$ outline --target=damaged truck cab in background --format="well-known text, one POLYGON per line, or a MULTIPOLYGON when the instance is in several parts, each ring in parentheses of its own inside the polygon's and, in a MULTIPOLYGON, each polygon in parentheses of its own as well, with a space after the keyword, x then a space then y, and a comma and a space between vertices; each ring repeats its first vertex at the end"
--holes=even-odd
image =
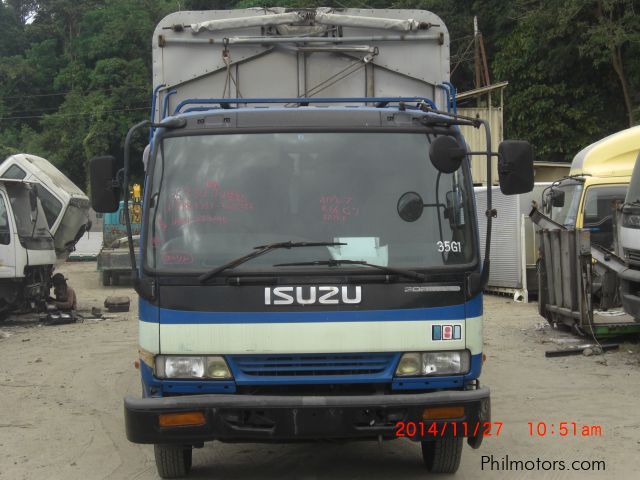
POLYGON ((539 294, 538 305, 540 314, 552 324, 563 324, 579 333, 592 335, 600 338, 638 333, 640 273, 637 269, 640 258, 636 259, 638 249, 635 227, 634 189, 629 187, 640 150, 640 127, 636 126, 617 132, 591 144, 576 154, 571 166, 570 175, 551 184, 542 196, 544 214, 534 208, 530 215, 539 228, 538 233, 540 240, 538 271, 539 294), (607 311, 622 306, 628 315, 609 315, 607 311))
POLYGON ((113 184, 121 165, 111 156, 91 161, 92 204, 97 212, 117 211, 123 193, 134 285, 139 295, 139 361, 143 398, 125 397, 126 432, 130 442, 153 444, 158 472, 164 479, 185 476, 192 467, 192 450, 210 442, 278 442, 357 439, 388 440, 403 436, 421 442, 424 462, 428 471, 452 473, 458 470, 465 436, 469 445, 478 448, 483 438, 476 427, 491 421, 489 389, 478 381, 483 364, 482 293, 489 270, 491 222, 496 213, 491 207, 491 188, 487 193, 485 257, 481 262, 470 162, 475 154, 490 167, 491 157, 498 156, 501 190, 506 194, 524 193, 533 187, 533 151, 526 141, 505 141, 494 154, 487 121, 456 116, 449 76, 449 35, 440 17, 421 10, 301 9, 259 9, 177 12, 159 22, 153 37, 153 118, 132 127, 125 140, 123 184, 113 184), (139 265, 134 250, 128 206, 132 138, 151 128, 151 152, 145 174, 139 265), (487 134, 487 151, 468 152, 458 126, 482 128, 487 134), (441 429, 450 426, 442 435, 431 435, 423 429, 441 429), (418 429, 402 430, 411 423, 418 429))
POLYGON ((25 306, 34 308, 44 300, 49 292, 49 283, 56 259, 53 239, 49 231, 41 202, 35 185, 21 180, 0 179, 0 319, 15 309, 25 306))
POLYGON ((67 260, 75 245, 89 228, 91 224, 89 218, 90 201, 86 194, 57 168, 44 158, 29 154, 17 154, 9 157, 0 164, 0 178, 24 180, 33 183, 41 200, 48 227, 53 236, 57 260, 58 264, 67 260))
POLYGON ((77 242, 90 227, 89 214, 90 205, 89 198, 57 168, 44 158, 29 154, 18 154, 7 157, 0 165, 0 179, 3 189, 4 212, 4 243, 0 243, 2 254, 1 264, 0 311, 5 315, 11 311, 23 309, 39 309, 49 294, 52 273, 55 267, 66 260, 77 242))

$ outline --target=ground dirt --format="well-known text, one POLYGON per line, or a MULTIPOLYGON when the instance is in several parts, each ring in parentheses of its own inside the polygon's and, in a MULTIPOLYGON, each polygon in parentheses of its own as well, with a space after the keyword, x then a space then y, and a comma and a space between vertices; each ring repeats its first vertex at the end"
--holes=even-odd
MULTIPOLYGON (((456 476, 427 475, 423 468, 418 444, 402 440, 378 444, 374 442, 271 445, 250 444, 230 445, 213 443, 195 451, 191 478, 242 479, 416 479, 420 478, 493 479, 538 479, 639 478, 640 466, 640 356, 637 343, 624 343, 619 351, 598 355, 545 358, 544 351, 560 348, 575 341, 574 337, 553 330, 543 324, 534 304, 515 303, 507 297, 485 296, 485 350, 487 358, 481 379, 492 390, 492 418, 504 424, 499 436, 487 438, 478 451, 465 446, 460 469, 456 476), (499 471, 482 464, 483 456, 492 456, 494 461, 565 461, 565 471, 544 471, 545 463, 532 471, 499 471), (602 437, 559 437, 559 422, 602 426, 602 437), (574 460, 605 460, 606 472, 589 473, 569 470, 574 460), (528 422, 547 422, 547 437, 530 436, 528 422)), ((78 294, 80 309, 88 316, 92 306, 102 308, 106 295, 128 295, 132 300, 132 313, 110 314, 108 319, 58 326, 41 326, 36 315, 19 316, 0 323, 0 479, 157 479, 152 447, 130 444, 125 437, 122 396, 140 394, 140 380, 133 366, 137 352, 136 295, 130 287, 101 287, 93 262, 65 264, 62 269, 78 294)))

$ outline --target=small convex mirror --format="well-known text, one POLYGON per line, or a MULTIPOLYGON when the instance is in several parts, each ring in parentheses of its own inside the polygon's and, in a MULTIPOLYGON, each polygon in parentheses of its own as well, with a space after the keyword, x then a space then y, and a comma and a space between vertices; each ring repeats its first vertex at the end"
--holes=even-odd
POLYGON ((565 193, 563 190, 559 189, 551 189, 550 194, 551 203, 552 207, 558 207, 560 208, 564 206, 565 200, 565 193))
POLYGON ((466 153, 466 149, 460 146, 458 142, 453 137, 446 135, 435 137, 430 146, 429 153, 431 162, 438 171, 442 173, 449 174, 455 172, 459 168, 466 153))
POLYGON ((424 206, 424 202, 421 196, 415 192, 407 192, 399 198, 397 205, 397 210, 400 217, 407 222, 413 222, 419 219, 423 212, 424 206))

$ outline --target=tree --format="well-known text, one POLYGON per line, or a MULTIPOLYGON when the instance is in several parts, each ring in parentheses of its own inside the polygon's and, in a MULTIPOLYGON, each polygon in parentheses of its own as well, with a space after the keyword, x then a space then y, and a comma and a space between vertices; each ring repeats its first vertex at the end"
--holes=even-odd
POLYGON ((584 54, 584 34, 596 20, 585 10, 572 9, 572 0, 529 0, 519 2, 514 12, 517 16, 513 30, 498 40, 493 65, 494 73, 498 78, 510 81, 506 105, 506 126, 509 136, 521 137, 531 141, 536 147, 539 158, 549 160, 569 160, 578 150, 609 133, 625 127, 625 113, 619 90, 611 79, 611 70, 601 62, 596 64, 584 54))
MULTIPOLYGON (((631 92, 631 86, 626 71, 626 64, 638 58, 640 51, 640 6, 637 1, 629 0, 573 0, 569 6, 575 17, 583 17, 584 30, 580 30, 583 41, 579 51, 581 55, 592 60, 595 67, 606 65, 611 66, 620 84, 621 92, 627 114, 629 127, 635 124, 634 113, 634 108, 631 92)), ((640 86, 636 83, 635 87, 640 86)))

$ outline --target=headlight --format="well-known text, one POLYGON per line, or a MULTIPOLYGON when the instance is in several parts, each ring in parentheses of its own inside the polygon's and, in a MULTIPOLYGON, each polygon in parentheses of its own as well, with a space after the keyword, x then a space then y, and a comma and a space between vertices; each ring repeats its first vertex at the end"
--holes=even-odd
POLYGON ((623 212, 622 217, 622 226, 627 228, 640 229, 640 215, 636 214, 629 214, 623 212))
POLYGON ((417 353, 407 353, 402 356, 396 370, 396 375, 401 376, 414 376, 422 374, 422 358, 421 354, 417 353))
POLYGON ((155 359, 155 376, 159 378, 188 379, 231 379, 232 375, 223 357, 219 356, 192 356, 158 355, 155 359))
POLYGON ((403 354, 398 364, 395 375, 404 377, 409 376, 413 376, 463 374, 469 372, 470 360, 470 355, 468 350, 463 350, 459 351, 437 352, 407 353, 403 354))

